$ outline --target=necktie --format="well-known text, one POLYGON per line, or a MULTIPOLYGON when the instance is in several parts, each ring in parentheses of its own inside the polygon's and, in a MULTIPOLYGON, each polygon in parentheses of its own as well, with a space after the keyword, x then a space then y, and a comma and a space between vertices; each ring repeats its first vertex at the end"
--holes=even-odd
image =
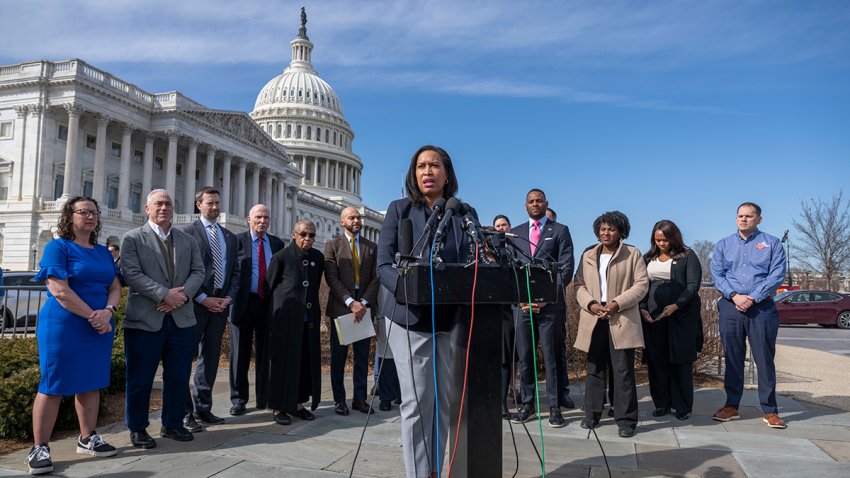
POLYGON ((257 241, 258 245, 257 249, 258 265, 258 274, 257 291, 260 298, 264 298, 264 284, 266 277, 266 266, 264 242, 262 237, 260 236, 257 241))
POLYGON ((540 238, 540 223, 537 221, 535 221, 532 226, 530 234, 530 246, 531 254, 533 257, 536 251, 538 243, 540 238))
POLYGON ((223 277, 224 273, 223 268, 223 263, 221 247, 217 233, 215 224, 211 224, 209 227, 209 240, 211 253, 213 258, 214 276, 214 288, 223 288, 223 277))
POLYGON ((355 287, 359 289, 360 281, 360 262, 359 257, 356 246, 355 238, 353 236, 350 240, 355 280, 355 287))

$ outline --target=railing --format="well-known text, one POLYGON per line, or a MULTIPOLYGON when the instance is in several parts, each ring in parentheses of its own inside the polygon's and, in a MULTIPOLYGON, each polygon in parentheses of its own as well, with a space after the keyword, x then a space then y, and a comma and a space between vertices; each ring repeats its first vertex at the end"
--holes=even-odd
POLYGON ((38 314, 46 298, 46 287, 42 285, 34 285, 32 286, 0 286, 0 291, 4 292, 0 300, 0 338, 35 336, 38 314))

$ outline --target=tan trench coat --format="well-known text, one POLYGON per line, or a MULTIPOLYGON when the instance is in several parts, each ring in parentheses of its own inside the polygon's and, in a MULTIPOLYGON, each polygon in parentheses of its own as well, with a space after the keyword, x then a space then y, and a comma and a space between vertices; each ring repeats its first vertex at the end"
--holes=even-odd
MULTIPOLYGON (((644 261, 639 250, 633 246, 621 243, 609 263, 607 275, 607 293, 608 303, 617 302, 620 310, 608 319, 612 340, 616 350, 643 347, 644 343, 638 304, 648 291, 648 280, 644 261)), ((602 245, 598 244, 584 252, 578 264, 574 282, 576 290, 577 301, 581 309, 575 348, 587 352, 590 346, 592 333, 599 319, 588 309, 592 301, 601 302, 600 276, 598 269, 598 257, 602 245)))

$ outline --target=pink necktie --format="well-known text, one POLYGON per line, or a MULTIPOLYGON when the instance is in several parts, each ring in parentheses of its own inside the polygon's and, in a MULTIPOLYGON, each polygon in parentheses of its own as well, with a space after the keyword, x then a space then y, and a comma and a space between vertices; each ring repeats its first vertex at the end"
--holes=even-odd
POLYGON ((535 221, 532 226, 530 234, 530 248, 532 257, 535 254, 540 237, 540 223, 537 221, 535 221))

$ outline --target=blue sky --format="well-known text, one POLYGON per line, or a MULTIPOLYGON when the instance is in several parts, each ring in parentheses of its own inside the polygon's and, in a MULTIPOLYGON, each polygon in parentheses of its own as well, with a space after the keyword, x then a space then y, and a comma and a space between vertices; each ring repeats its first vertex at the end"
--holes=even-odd
POLYGON ((800 210, 800 202, 814 196, 827 198, 847 187, 850 174, 850 3, 842 1, 515 2, 511 1, 310 1, 158 0, 26 1, 0 0, 0 25, 5 40, 0 47, 0 63, 79 58, 150 91, 177 90, 209 107, 250 111, 262 86, 289 64, 291 40, 298 30, 300 6, 306 6, 315 69, 339 94, 345 114, 355 131, 354 150, 364 160, 363 197, 368 206, 381 210, 400 194, 403 174, 413 152, 425 142, 444 146, 455 160, 461 187, 460 196, 477 208, 484 223, 505 212, 515 224, 525 219, 524 195, 531 187, 543 188, 562 221, 571 228, 577 251, 594 242, 591 221, 605 210, 620 209, 632 219, 632 243, 645 250, 653 222, 664 217, 678 222, 687 242, 718 239, 733 232, 735 207, 742 201, 755 201, 764 208, 763 229, 780 237, 800 210))

